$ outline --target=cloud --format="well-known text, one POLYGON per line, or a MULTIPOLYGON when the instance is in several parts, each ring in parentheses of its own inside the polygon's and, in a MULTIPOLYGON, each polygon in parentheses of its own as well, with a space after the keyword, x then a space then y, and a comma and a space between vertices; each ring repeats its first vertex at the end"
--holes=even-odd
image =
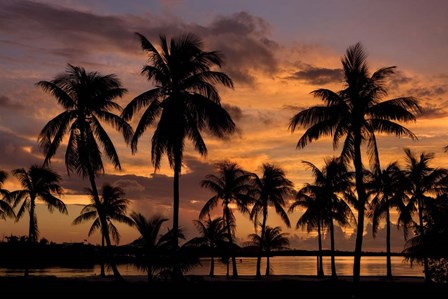
POLYGON ((412 78, 407 76, 401 71, 397 71, 396 69, 394 75, 389 78, 389 88, 392 89, 392 90, 401 88, 404 85, 409 84, 416 81, 412 78))
POLYGON ((443 86, 438 85, 440 86, 420 87, 412 88, 408 90, 409 94, 415 97, 423 97, 427 98, 432 97, 437 97, 443 95, 447 92, 447 87, 443 86))
POLYGON ((448 105, 448 101, 445 101, 439 104, 426 103, 422 105, 422 113, 417 117, 420 119, 433 119, 442 118, 448 116, 448 109, 447 111, 448 105))
POLYGON ((5 96, 0 96, 0 110, 21 110, 25 107, 22 104, 12 101, 9 97, 5 96))
POLYGON ((307 84, 316 85, 323 85, 331 83, 340 83, 343 79, 343 73, 342 69, 337 68, 339 69, 322 68, 314 66, 307 64, 300 63, 301 67, 301 70, 294 73, 286 79, 300 80, 307 84))
POLYGON ((228 104, 223 104, 223 108, 229 113, 231 117, 234 121, 238 121, 242 119, 243 115, 243 111, 242 110, 239 106, 228 104))
POLYGON ((18 168, 26 168, 34 164, 39 164, 43 161, 39 157, 38 151, 36 143, 7 131, 0 130, 0 145, 1 168, 4 170, 10 170, 18 168))

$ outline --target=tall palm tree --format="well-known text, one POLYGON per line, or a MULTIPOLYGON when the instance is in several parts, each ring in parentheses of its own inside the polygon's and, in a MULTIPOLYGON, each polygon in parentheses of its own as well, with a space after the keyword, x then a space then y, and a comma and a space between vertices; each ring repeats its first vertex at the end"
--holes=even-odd
MULTIPOLYGON (((223 219, 225 222, 228 238, 230 248, 233 250, 234 246, 235 218, 232 209, 230 208, 230 204, 235 204, 238 210, 244 214, 250 214, 247 206, 251 203, 251 199, 248 194, 251 189, 251 181, 252 175, 241 168, 235 163, 225 161, 216 164, 218 175, 209 174, 201 183, 203 187, 208 189, 214 193, 214 194, 205 204, 200 213, 199 218, 202 219, 209 214, 212 209, 216 207, 217 203, 221 200, 223 209, 223 219)), ((233 272, 232 277, 237 278, 238 276, 235 253, 232 251, 232 258, 233 272)))
POLYGON ((254 245, 259 246, 263 246, 266 253, 267 261, 266 267, 266 271, 265 275, 268 276, 270 275, 270 254, 272 250, 286 249, 289 244, 288 233, 282 233, 282 229, 278 226, 274 227, 266 226, 264 240, 257 234, 250 234, 249 237, 254 245))
MULTIPOLYGON (((115 168, 121 169, 120 161, 112 141, 103 127, 103 121, 122 133, 126 142, 130 142, 133 132, 129 124, 119 116, 112 111, 122 109, 114 100, 120 97, 127 91, 121 86, 120 82, 114 74, 104 76, 96 72, 88 72, 82 67, 68 65, 66 72, 57 76, 53 81, 41 81, 36 84, 54 96, 62 107, 64 111, 47 123, 39 134, 39 143, 45 154, 44 165, 48 165, 60 146, 65 136, 69 135, 67 147, 65 154, 65 163, 69 174, 75 172, 84 178, 88 177, 97 207, 102 207, 95 179, 97 175, 104 172, 102 157, 103 153, 111 160, 115 168)), ((110 259, 115 278, 120 280, 121 276, 114 262, 110 259)), ((110 234, 106 231, 105 236, 108 253, 111 249, 110 234)), ((100 218, 102 228, 108 231, 108 226, 104 218, 100 218)))
POLYGON ((6 220, 6 217, 15 217, 15 214, 10 204, 10 200, 9 191, 5 189, 2 188, 4 183, 6 180, 8 176, 7 172, 0 170, 0 219, 6 220))
MULTIPOLYGON (((33 165, 27 170, 23 168, 13 170, 13 174, 19 181, 23 188, 23 189, 11 192, 11 197, 14 201, 14 206, 21 205, 17 213, 17 222, 28 210, 29 218, 29 224, 28 241, 31 252, 32 250, 31 246, 37 242, 39 232, 38 228, 36 210, 36 200, 42 200, 47 206, 49 211, 52 212, 55 208, 60 212, 66 214, 68 213, 65 205, 60 199, 56 197, 62 195, 63 190, 60 184, 61 180, 61 176, 54 171, 46 167, 33 165)), ((25 276, 29 276, 28 267, 25 267, 25 276)))
POLYGON ((393 162, 380 172, 374 171, 368 173, 367 194, 371 201, 371 208, 370 215, 372 218, 372 224, 373 236, 376 236, 380 222, 385 219, 386 225, 386 247, 387 275, 387 279, 392 279, 391 249, 390 232, 391 223, 390 210, 395 209, 399 214, 397 224, 399 228, 403 226, 406 238, 407 230, 412 220, 411 214, 407 205, 408 200, 406 192, 408 188, 404 174, 399 167, 398 162, 393 162))
POLYGON ((292 195, 294 191, 292 182, 286 178, 285 172, 280 168, 272 164, 264 163, 262 166, 262 178, 254 174, 252 195, 255 200, 250 216, 257 228, 259 222, 258 220, 260 216, 262 217, 261 224, 261 241, 257 261, 257 267, 256 274, 257 278, 261 278, 261 259, 264 246, 263 241, 265 240, 266 226, 268 215, 268 207, 273 206, 276 212, 287 226, 290 227, 290 221, 284 208, 286 204, 286 197, 292 195))
MULTIPOLYGON (((444 179, 448 173, 447 169, 429 167, 429 163, 434 157, 434 153, 421 153, 418 157, 410 149, 406 148, 405 150, 406 165, 403 171, 411 187, 407 190, 409 193, 409 204, 412 212, 418 212, 418 233, 423 239, 425 232, 425 219, 428 215, 429 209, 428 207, 432 205, 435 199, 434 196, 445 190, 446 183, 444 179)), ((425 279, 428 283, 430 279, 428 269, 428 257, 423 258, 424 263, 425 279)))
MULTIPOLYGON (((87 221, 94 220, 87 235, 90 236, 96 231, 101 230, 101 245, 104 255, 105 249, 105 245, 106 233, 111 234, 113 240, 119 245, 120 235, 117 228, 114 224, 113 221, 124 223, 133 227, 134 222, 131 218, 127 216, 127 209, 130 202, 128 199, 124 198, 125 192, 119 187, 115 187, 108 184, 104 184, 101 189, 100 206, 97 206, 93 191, 89 188, 91 203, 83 207, 78 217, 74 219, 73 224, 77 225, 87 221), (104 222, 100 219, 104 219, 107 224, 108 228, 107 230, 103 229, 101 225, 104 222)), ((104 257, 101 263, 101 276, 105 278, 104 257)))
POLYGON ((223 248, 223 246, 228 240, 228 234, 225 223, 222 217, 219 217, 212 219, 210 217, 206 220, 194 220, 195 225, 201 236, 194 238, 187 243, 197 246, 204 246, 208 248, 211 255, 211 259, 209 276, 214 278, 214 261, 215 253, 218 248, 223 248))
POLYGON ((179 178, 181 171, 186 138, 193 142, 195 150, 203 156, 207 155, 207 147, 201 134, 204 129, 208 129, 209 133, 218 137, 223 137, 235 130, 235 125, 230 116, 221 105, 220 95, 214 85, 221 84, 227 87, 233 87, 233 81, 224 73, 213 70, 215 66, 220 68, 223 60, 220 53, 215 51, 207 52, 202 49, 202 43, 199 38, 191 34, 185 34, 168 42, 166 36, 160 35, 160 51, 145 37, 137 32, 141 43, 142 49, 148 53, 150 64, 143 67, 142 74, 155 83, 155 87, 134 98, 127 106, 122 114, 125 119, 131 119, 139 109, 147 107, 141 117, 131 142, 133 153, 137 150, 138 141, 147 128, 158 120, 157 126, 152 137, 151 159, 156 170, 160 167, 162 155, 167 154, 170 166, 174 171, 173 190, 173 224, 174 248, 178 248, 177 232, 179 225, 179 178))
POLYGON ((137 259, 136 264, 138 267, 144 269, 147 273, 147 277, 149 281, 152 280, 156 270, 157 270, 164 266, 160 264, 160 256, 166 249, 170 240, 162 235, 160 231, 164 222, 169 220, 159 215, 156 215, 150 218, 146 218, 143 214, 133 212, 131 216, 135 224, 135 228, 139 231, 140 237, 135 241, 133 243, 142 249, 142 253, 139 259, 137 259))
POLYGON ((381 68, 370 75, 365 53, 361 44, 357 43, 347 49, 346 54, 342 59, 344 75, 344 89, 337 92, 326 89, 316 89, 311 93, 323 101, 324 105, 314 106, 299 112, 291 118, 289 129, 293 132, 301 126, 307 129, 297 143, 297 148, 303 148, 308 144, 324 136, 333 136, 333 146, 337 147, 341 139, 345 137, 341 155, 345 162, 352 160, 355 168, 356 189, 359 203, 356 241, 354 259, 353 277, 355 282, 359 282, 361 256, 363 236, 365 207, 367 198, 364 182, 364 171, 363 167, 361 145, 366 142, 372 164, 378 164, 378 150, 375 133, 382 133, 393 134, 397 136, 407 136, 416 140, 415 134, 395 121, 400 121, 404 122, 415 121, 416 114, 422 111, 416 99, 412 97, 402 97, 381 101, 381 98, 387 95, 387 90, 385 86, 386 79, 394 73, 394 67, 381 68))
MULTIPOLYGON (((296 201, 291 205, 290 210, 291 211, 300 206, 308 209, 298 221, 297 226, 307 226, 308 230, 315 228, 317 223, 318 233, 318 237, 321 238, 321 234, 319 230, 328 227, 330 231, 331 259, 332 278, 336 280, 337 276, 335 258, 334 222, 336 222, 341 226, 346 226, 355 222, 355 216, 346 201, 353 203, 355 197, 352 191, 353 187, 352 179, 353 175, 340 158, 325 159, 325 165, 321 170, 313 164, 307 161, 302 162, 311 169, 314 179, 313 184, 308 184, 299 191, 296 197, 296 201)), ((319 264, 318 275, 323 276, 322 261, 322 252, 319 257, 319 264)), ((322 241, 319 239, 319 251, 321 252, 321 245, 322 241)))

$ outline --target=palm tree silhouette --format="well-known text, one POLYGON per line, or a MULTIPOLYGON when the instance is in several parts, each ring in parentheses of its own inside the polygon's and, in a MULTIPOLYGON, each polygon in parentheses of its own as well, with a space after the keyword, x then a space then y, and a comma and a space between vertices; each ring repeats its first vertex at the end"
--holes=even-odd
POLYGON ((253 188, 251 191, 251 195, 255 200, 250 216, 256 226, 259 224, 258 220, 260 216, 262 217, 261 228, 261 241, 257 261, 256 277, 261 279, 261 259, 264 246, 263 242, 265 239, 266 227, 266 223, 268 216, 268 207, 273 206, 276 212, 287 226, 290 227, 290 221, 284 208, 286 204, 285 197, 294 194, 293 183, 287 179, 283 170, 275 165, 266 163, 262 165, 262 176, 261 178, 254 174, 253 177, 253 188))
MULTIPOLYGON (((60 213, 68 214, 65 204, 58 198, 54 195, 62 196, 63 190, 60 184, 61 180, 61 176, 49 168, 35 165, 32 165, 27 171, 23 168, 13 170, 13 174, 19 181, 23 189, 11 192, 11 197, 14 201, 14 207, 19 205, 21 205, 17 213, 17 222, 28 210, 29 218, 29 226, 28 241, 31 252, 32 250, 31 246, 37 242, 39 232, 35 207, 36 207, 36 200, 42 200, 47 206, 49 211, 52 213, 55 207, 60 213)), ((28 267, 25 267, 25 276, 29 276, 28 267)))
MULTIPOLYGON (((96 72, 86 72, 85 68, 69 65, 65 73, 61 74, 51 81, 41 81, 36 84, 54 96, 65 110, 47 123, 39 134, 39 143, 45 154, 44 165, 48 165, 60 146, 66 134, 70 134, 65 155, 65 162, 68 173, 75 172, 84 178, 88 176, 97 208, 101 206, 95 179, 97 174, 104 173, 102 158, 103 153, 112 161, 115 168, 121 169, 120 161, 113 143, 101 123, 105 122, 122 133, 126 142, 130 142, 133 132, 129 124, 120 117, 112 112, 114 109, 120 112, 121 108, 114 100, 125 93, 126 89, 122 88, 119 80, 113 74, 104 76, 96 72), (100 150, 100 145, 104 151, 100 150)), ((109 233, 105 232, 105 239, 108 251, 108 261, 111 265, 116 279, 121 279, 121 275, 111 257, 111 244, 109 233)), ((108 226, 104 219, 100 218, 102 228, 108 231, 108 226)))
POLYGON ((254 245, 259 247, 262 246, 266 253, 267 261, 266 267, 266 271, 265 275, 268 276, 270 275, 270 255, 272 250, 286 249, 289 244, 288 233, 282 233, 282 229, 278 226, 274 227, 266 226, 264 240, 257 234, 250 234, 249 237, 254 245))
POLYGON ((367 184, 367 195, 372 198, 371 205, 370 217, 372 217, 372 226, 373 236, 375 237, 380 223, 385 217, 386 227, 386 243, 387 279, 392 279, 391 249, 390 230, 391 225, 390 210, 395 209, 399 214, 397 223, 399 228, 403 226, 406 239, 407 235, 407 229, 412 221, 411 214, 407 205, 408 199, 406 192, 408 188, 406 179, 397 162, 393 162, 380 172, 375 171, 367 173, 369 180, 367 184))
POLYGON ((218 175, 209 174, 202 182, 202 187, 206 188, 212 191, 214 194, 207 202, 202 209, 198 218, 202 219, 209 214, 212 209, 215 208, 219 200, 222 200, 223 212, 223 218, 227 231, 229 246, 232 251, 233 279, 238 277, 235 255, 233 251, 234 247, 234 241, 233 237, 235 229, 235 218, 232 210, 229 205, 231 204, 235 204, 239 211, 244 214, 249 214, 249 211, 247 207, 252 201, 248 194, 251 189, 251 182, 252 174, 245 171, 236 164, 228 161, 224 161, 216 164, 218 175))
MULTIPOLYGON (((201 133, 205 128, 210 133, 218 137, 223 137, 235 130, 235 125, 230 116, 220 104, 220 96, 214 84, 221 84, 227 87, 233 87, 233 82, 226 74, 212 69, 216 66, 221 68, 222 58, 221 53, 203 51, 200 39, 191 34, 185 34, 168 42, 166 36, 160 35, 160 44, 161 52, 148 40, 141 34, 137 33, 141 43, 142 49, 148 53, 150 63, 143 68, 142 73, 150 80, 154 81, 156 87, 139 95, 128 104, 122 114, 125 119, 131 119, 137 111, 145 107, 147 108, 141 117, 131 142, 132 151, 136 152, 139 139, 149 126, 159 119, 157 126, 152 137, 151 159, 155 169, 160 168, 162 155, 167 154, 170 166, 174 170, 173 193, 173 223, 174 249, 178 248, 177 232, 179 225, 179 178, 181 171, 186 138, 193 142, 195 150, 203 156, 207 155, 207 148, 201 133)), ((175 272, 180 275, 179 268, 175 272)))
POLYGON ((226 225, 222 217, 219 217, 212 219, 210 217, 206 220, 193 220, 196 227, 200 234, 200 236, 194 238, 188 242, 189 245, 198 246, 204 246, 208 248, 211 255, 211 259, 209 276, 214 278, 214 263, 215 253, 218 248, 223 248, 225 243, 228 242, 228 233, 226 229, 226 225))
MULTIPOLYGON (((434 157, 434 153, 421 153, 418 157, 410 149, 406 148, 405 150, 406 158, 406 166, 403 171, 410 185, 410 189, 407 190, 410 196, 408 205, 410 205, 410 210, 414 212, 418 211, 418 234, 423 238, 425 238, 425 218, 429 216, 430 206, 434 204, 435 198, 430 195, 437 195, 444 190, 446 183, 444 179, 448 173, 447 169, 429 167, 429 163, 434 157)), ((425 280, 429 283, 431 279, 428 270, 428 256, 423 257, 424 264, 425 280)))
POLYGON ((148 280, 152 280, 156 270, 160 270, 163 266, 160 262, 160 255, 164 253, 168 248, 169 238, 162 236, 160 231, 162 226, 168 219, 158 215, 152 216, 151 218, 147 218, 142 214, 133 212, 131 216, 135 224, 135 228, 139 231, 140 237, 135 241, 133 243, 142 249, 142 254, 136 261, 136 266, 146 271, 148 280))
MULTIPOLYGON (((119 245, 120 235, 117 228, 112 221, 115 221, 133 226, 134 222, 131 218, 126 215, 128 206, 130 202, 128 199, 124 198, 125 192, 119 187, 115 187, 108 184, 104 184, 101 189, 100 206, 96 206, 95 196, 90 188, 89 192, 91 199, 91 203, 83 207, 78 217, 74 219, 73 224, 76 225, 87 221, 94 220, 87 235, 90 236, 96 231, 101 230, 101 245, 104 256, 105 254, 105 245, 106 233, 111 234, 113 240, 119 245), (100 224, 106 222, 109 229, 104 230, 100 224)), ((100 276, 105 278, 105 269, 104 264, 105 258, 103 255, 103 259, 101 262, 101 271, 100 276)))
POLYGON ((0 170, 0 219, 6 220, 6 217, 15 217, 15 214, 10 204, 10 200, 11 202, 9 191, 5 189, 3 189, 3 186, 8 176, 7 172, 0 170))
POLYGON ((344 143, 341 154, 344 162, 353 161, 355 169, 356 190, 359 203, 353 274, 354 281, 358 283, 360 276, 360 269, 364 224, 364 217, 367 198, 364 182, 364 173, 361 150, 361 145, 367 141, 368 153, 374 167, 378 169, 378 151, 375 133, 379 132, 409 137, 416 140, 416 135, 395 121, 400 121, 404 122, 415 121, 416 114, 422 111, 416 99, 412 97, 403 97, 382 101, 380 99, 388 94, 385 84, 387 78, 394 73, 394 67, 388 67, 382 68, 370 75, 366 60, 366 55, 361 44, 357 43, 347 49, 346 53, 342 60, 345 88, 337 93, 327 89, 317 89, 311 93, 316 97, 320 97, 324 104, 308 108, 293 116, 288 127, 293 132, 300 127, 305 127, 306 131, 297 143, 297 148, 303 148, 308 144, 324 136, 333 136, 333 146, 337 147, 341 138, 345 137, 344 143))

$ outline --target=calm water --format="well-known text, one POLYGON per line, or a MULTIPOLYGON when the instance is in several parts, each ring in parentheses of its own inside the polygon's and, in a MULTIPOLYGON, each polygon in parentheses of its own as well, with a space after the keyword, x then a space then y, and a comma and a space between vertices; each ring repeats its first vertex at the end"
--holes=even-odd
MULTIPOLYGON (((317 262, 316 257, 306 256, 301 256, 297 257, 271 257, 271 273, 274 275, 316 275, 316 266, 317 262)), ((100 274, 100 267, 96 266, 92 268, 83 269, 63 268, 55 267, 51 268, 30 270, 30 275, 53 275, 59 277, 92 276, 100 274)), ((368 276, 386 276, 386 257, 368 257, 362 257, 361 270, 361 275, 368 276)), ((392 271, 394 276, 412 276, 423 277, 423 266, 414 264, 412 268, 409 263, 403 262, 403 257, 392 257, 392 271)), ((256 267, 256 258, 242 258, 237 260, 238 264, 238 271, 240 275, 254 275, 256 267)), ((337 274, 351 276, 353 269, 353 257, 336 257, 337 274)), ((201 259, 201 266, 195 267, 186 274, 205 275, 209 273, 210 259, 201 259)), ((120 265, 119 267, 121 274, 126 276, 143 275, 145 274, 131 265, 120 265)), ((226 275, 226 265, 219 262, 215 262, 215 275, 226 275)), ((21 275, 23 270, 8 269, 0 268, 0 275, 21 275)), ((331 268, 330 257, 324 257, 324 269, 325 275, 331 275, 331 268)), ((262 273, 264 274, 266 263, 264 258, 262 261, 262 273)))

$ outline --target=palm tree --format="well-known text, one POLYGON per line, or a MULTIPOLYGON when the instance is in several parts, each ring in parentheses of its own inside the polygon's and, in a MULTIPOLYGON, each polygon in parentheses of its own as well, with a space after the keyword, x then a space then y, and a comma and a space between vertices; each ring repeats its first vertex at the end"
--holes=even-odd
POLYGON ((136 152, 139 139, 149 126, 159 119, 158 123, 152 138, 151 160, 156 170, 160 167, 162 155, 167 154, 170 166, 174 170, 173 193, 173 223, 174 249, 178 248, 177 232, 179 228, 179 178, 181 171, 186 138, 193 142, 195 150, 203 156, 207 155, 207 148, 201 133, 206 127, 209 133, 218 137, 223 137, 235 130, 235 125, 230 116, 220 104, 220 96, 214 84, 221 84, 227 87, 233 87, 233 82, 226 74, 212 69, 216 66, 221 68, 222 58, 221 53, 203 51, 200 39, 191 34, 183 35, 168 42, 166 36, 160 35, 160 44, 161 52, 144 36, 137 33, 141 43, 142 49, 148 53, 150 63, 143 68, 142 73, 150 80, 154 81, 156 87, 139 95, 128 104, 122 114, 125 119, 130 119, 140 108, 147 107, 141 117, 131 142, 132 151, 136 152))
POLYGON ((0 219, 6 220, 6 217, 15 217, 15 213, 10 205, 10 198, 8 190, 2 188, 4 183, 6 180, 8 176, 7 172, 0 170, 0 219))
MULTIPOLYGON (((233 252, 234 246, 235 217, 231 208, 230 209, 230 204, 235 204, 238 210, 244 214, 249 212, 247 206, 251 203, 251 199, 248 195, 251 188, 251 179, 252 175, 245 171, 236 164, 228 161, 224 161, 216 164, 218 175, 209 174, 201 183, 203 187, 211 190, 214 194, 207 202, 202 209, 198 218, 202 219, 209 214, 212 209, 215 208, 219 200, 221 200, 223 208, 223 219, 225 223, 230 248, 233 252)), ((236 278, 238 277, 235 254, 232 252, 233 277, 236 278)))
POLYGON ((325 104, 308 108, 293 116, 288 127, 293 132, 301 126, 307 129, 297 143, 297 148, 303 148, 308 144, 324 136, 333 136, 333 146, 337 147, 341 138, 345 137, 341 155, 345 162, 352 160, 354 164, 357 196, 359 203, 356 241, 354 259, 353 277, 355 282, 359 282, 365 208, 367 197, 364 182, 364 173, 361 150, 361 145, 367 141, 368 152, 373 164, 378 164, 378 151, 375 133, 379 132, 401 136, 408 136, 413 139, 417 137, 410 131, 395 121, 407 122, 416 120, 416 114, 422 111, 416 99, 412 97, 403 97, 382 101, 380 99, 388 94, 385 85, 386 79, 394 73, 394 67, 388 67, 382 68, 370 75, 366 60, 366 55, 361 44, 357 43, 347 49, 345 56, 342 60, 345 88, 337 93, 327 89, 317 89, 311 93, 315 96, 320 98, 325 104))
MULTIPOLYGON (((106 233, 111 234, 113 240, 119 245, 120 235, 117 228, 112 221, 115 221, 133 226, 134 222, 131 218, 126 215, 128 206, 130 202, 128 199, 124 198, 125 192, 119 187, 115 187, 108 184, 104 184, 101 189, 100 206, 96 205, 95 196, 90 188, 89 191, 91 199, 91 203, 83 207, 78 217, 74 219, 73 224, 77 225, 87 221, 94 220, 87 235, 90 236, 97 230, 101 230, 101 244, 103 255, 105 251, 105 245, 106 233), (100 219, 104 219, 107 224, 108 228, 107 230, 103 229, 101 225, 104 222, 100 219)), ((105 278, 104 257, 101 263, 101 276, 105 278)))
POLYGON ((148 218, 139 213, 134 212, 130 215, 135 224, 135 228, 139 231, 140 237, 135 241, 133 243, 142 249, 142 256, 136 261, 136 265, 140 268, 144 269, 147 273, 148 281, 152 280, 156 270, 161 268, 160 259, 160 254, 163 254, 169 244, 166 243, 171 241, 167 237, 163 237, 160 232, 160 230, 164 222, 169 220, 158 215, 148 218))
MULTIPOLYGON (((125 93, 126 89, 122 88, 119 80, 113 74, 104 76, 96 72, 86 72, 85 68, 68 65, 66 73, 61 74, 51 81, 41 81, 36 84, 54 96, 65 110, 47 123, 39 134, 39 143, 45 154, 44 165, 48 165, 65 137, 69 132, 69 137, 65 157, 65 162, 68 173, 75 172, 84 178, 88 176, 96 206, 101 208, 101 203, 95 179, 97 174, 104 173, 102 158, 103 152, 112 162, 115 168, 121 169, 119 157, 111 140, 101 123, 105 122, 122 133, 126 142, 130 142, 133 132, 129 124, 120 117, 113 113, 113 109, 120 111, 121 107, 113 101, 125 93)), ((108 256, 110 256, 111 244, 109 233, 105 232, 105 239, 108 250, 108 256)), ((110 260, 114 275, 118 279, 122 278, 114 262, 110 260)), ((100 218, 102 228, 108 231, 108 226, 104 218, 100 218)))
POLYGON ((264 246, 263 241, 265 240, 266 226, 268 215, 268 207, 273 206, 276 212, 287 226, 290 227, 290 221, 284 209, 286 204, 285 197, 294 194, 293 183, 287 179, 283 170, 275 165, 265 163, 262 167, 262 172, 263 174, 261 178, 254 174, 252 195, 255 200, 250 216, 256 226, 259 224, 258 220, 260 216, 262 217, 261 226, 261 241, 257 261, 257 267, 256 274, 257 278, 261 278, 261 259, 264 246))
MULTIPOLYGON (((37 217, 35 208, 36 206, 36 200, 42 200, 47 206, 49 211, 52 213, 55 207, 60 213, 68 214, 65 204, 58 198, 54 195, 60 196, 64 192, 60 184, 61 180, 61 176, 47 167, 32 165, 27 171, 23 168, 13 170, 12 173, 19 181, 23 188, 23 189, 11 192, 11 197, 14 201, 14 207, 19 205, 21 205, 17 213, 17 222, 28 210, 29 218, 29 225, 28 242, 30 247, 29 251, 33 252, 31 246, 37 242, 39 230, 38 231, 37 217)), ((25 269, 25 276, 28 276, 28 266, 25 269)))
POLYGON ((408 202, 406 193, 407 187, 407 183, 405 179, 404 174, 399 167, 398 162, 393 162, 380 172, 374 171, 368 173, 369 181, 366 186, 367 188, 367 195, 372 198, 370 215, 372 218, 372 224, 373 236, 375 237, 381 220, 385 218, 386 226, 387 275, 387 279, 392 279, 391 249, 390 232, 391 223, 390 214, 390 209, 395 209, 399 214, 397 224, 399 229, 401 225, 404 229, 405 237, 407 236, 407 229, 412 221, 411 214, 406 204, 408 202))
POLYGON ((204 246, 208 248, 211 255, 211 259, 209 276, 214 278, 214 263, 215 251, 219 248, 223 248, 228 239, 228 235, 225 223, 222 217, 218 217, 214 219, 209 218, 205 221, 201 220, 193 220, 196 227, 200 234, 200 236, 194 238, 188 242, 189 245, 200 246, 204 246))
POLYGON ((296 197, 296 201, 290 206, 290 211, 294 211, 296 207, 303 207, 307 209, 305 213, 299 218, 296 227, 307 226, 308 231, 318 228, 319 256, 319 263, 318 276, 323 277, 321 230, 328 226, 330 232, 332 278, 337 279, 335 256, 334 222, 336 221, 341 226, 346 226, 355 221, 355 216, 345 200, 353 203, 355 200, 352 192, 353 186, 352 180, 353 174, 349 172, 345 164, 340 158, 325 159, 325 166, 321 170, 313 164, 307 161, 302 162, 311 170, 314 177, 314 183, 305 185, 298 193, 296 197))
MULTIPOLYGON (((444 179, 447 175, 448 171, 446 169, 429 167, 429 163, 434 157, 434 153, 421 153, 418 158, 410 149, 406 148, 405 150, 406 158, 406 166, 404 170, 404 173, 410 185, 408 190, 410 198, 409 199, 410 210, 413 212, 418 211, 418 233, 424 240, 425 228, 425 217, 427 217, 429 213, 429 208, 436 199, 430 195, 438 195, 442 190, 443 192, 446 185, 444 179)), ((428 269, 428 257, 423 258, 424 263, 425 279, 428 283, 430 279, 428 269)))
POLYGON ((270 276, 270 254, 272 250, 286 249, 289 244, 288 233, 282 233, 282 229, 278 226, 274 227, 266 226, 264 240, 257 234, 250 234, 249 237, 255 246, 263 246, 266 253, 267 260, 266 271, 266 276, 270 276))

